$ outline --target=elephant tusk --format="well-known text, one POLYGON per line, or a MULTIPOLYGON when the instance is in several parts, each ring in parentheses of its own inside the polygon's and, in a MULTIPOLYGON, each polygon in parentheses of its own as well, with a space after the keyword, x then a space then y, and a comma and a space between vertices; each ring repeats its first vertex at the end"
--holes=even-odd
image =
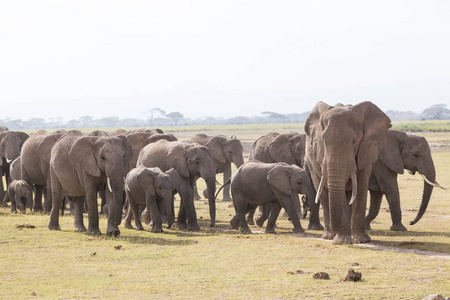
POLYGON ((349 205, 352 205, 356 198, 357 194, 357 180, 356 173, 353 173, 352 178, 352 195, 351 199, 349 203, 349 205))
POLYGON ((112 192, 111 183, 110 184, 110 179, 111 178, 107 177, 107 183, 109 191, 112 192))
POLYGON ((316 205, 318 202, 323 189, 324 183, 324 177, 322 176, 320 181, 316 196, 315 201, 316 205))
POLYGON ((6 162, 9 163, 13 162, 12 161, 11 159, 7 158, 6 157, 6 162))
POLYGON ((446 190, 446 188, 442 186, 438 183, 436 182, 434 183, 429 180, 424 174, 421 174, 421 175, 423 178, 425 182, 434 187, 438 187, 442 189, 446 190))
POLYGON ((126 190, 131 191, 127 183, 125 181, 125 186, 126 190))

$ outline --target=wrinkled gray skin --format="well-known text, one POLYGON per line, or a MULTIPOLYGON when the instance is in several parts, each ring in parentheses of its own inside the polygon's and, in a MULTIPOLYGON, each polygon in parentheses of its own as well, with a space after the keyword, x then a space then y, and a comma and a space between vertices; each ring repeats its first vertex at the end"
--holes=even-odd
POLYGON ((30 186, 34 186, 35 190, 35 198, 33 208, 35 212, 41 212, 50 213, 52 202, 51 196, 50 169, 50 161, 51 149, 56 142, 64 133, 49 133, 43 130, 41 130, 32 135, 24 143, 21 152, 21 173, 22 179, 26 181, 30 186), (42 204, 42 196, 44 196, 44 207, 42 204))
MULTIPOLYGON (((402 217, 400 203, 400 198, 397 175, 404 173, 404 169, 408 170, 412 175, 417 172, 426 176, 429 181, 436 183, 436 173, 429 145, 425 138, 415 135, 395 130, 389 130, 384 145, 380 151, 379 158, 373 166, 372 174, 369 181, 370 201, 370 205, 369 212, 365 219, 366 229, 370 229, 370 222, 375 219, 379 212, 382 198, 384 194, 388 202, 392 221, 391 231, 407 231, 406 227, 402 223, 402 217)), ((424 181, 423 193, 419 211, 416 218, 412 223, 418 222, 425 212, 432 194, 433 186, 424 181)))
POLYGON ((33 201, 32 194, 32 188, 23 180, 13 180, 8 186, 7 192, 7 196, 11 202, 11 213, 17 213, 16 206, 23 215, 26 211, 27 204, 33 201))
POLYGON ((6 182, 7 186, 11 182, 9 172, 10 163, 18 157, 20 156, 21 149, 24 142, 29 137, 26 133, 18 131, 6 131, 1 133, 0 134, 0 157, 1 155, 0 163, 3 171, 5 172, 6 182))
POLYGON ((211 222, 212 227, 215 223, 215 203, 214 199, 215 187, 215 169, 213 163, 213 159, 207 147, 187 141, 178 141, 170 142, 166 140, 160 140, 144 147, 141 151, 137 162, 137 166, 154 167, 159 167, 163 172, 173 168, 180 174, 183 181, 183 185, 189 186, 190 189, 178 191, 181 198, 180 207, 177 219, 177 226, 180 228, 186 228, 192 231, 200 229, 197 220, 193 196, 193 189, 195 181, 198 177, 202 177, 206 181, 208 192, 208 198, 211 222))
MULTIPOLYGON (((198 134, 190 139, 190 141, 206 146, 209 150, 213 158, 216 174, 223 173, 224 182, 227 182, 231 177, 231 163, 234 163, 238 169, 244 163, 243 152, 243 147, 239 139, 234 137, 230 138, 221 135, 217 136, 209 136, 205 134, 198 134)), ((230 187, 228 185, 223 188, 223 201, 232 201, 230 194, 230 187)), ((195 186, 194 193, 195 199, 201 199, 198 195, 197 189, 195 186)))
POLYGON ((144 230, 140 219, 139 206, 148 206, 152 217, 152 226, 151 231, 159 233, 163 232, 162 223, 162 212, 164 207, 166 211, 168 219, 168 228, 171 227, 174 221, 174 195, 176 192, 176 186, 180 176, 174 168, 166 172, 162 172, 159 168, 149 168, 142 166, 133 169, 127 174, 126 181, 126 189, 127 199, 129 200, 130 208, 127 213, 124 223, 125 228, 132 229, 131 222, 131 214, 133 214, 137 230, 144 230))
POLYGON ((265 233, 275 233, 274 227, 279 213, 282 207, 286 210, 294 226, 293 232, 304 232, 294 206, 295 195, 300 193, 305 194, 309 197, 314 197, 314 190, 309 179, 308 175, 305 170, 297 166, 283 163, 265 163, 257 161, 252 161, 244 164, 237 170, 231 179, 231 191, 235 208, 236 214, 230 222, 232 228, 236 229, 240 226, 240 231, 246 233, 252 233, 247 223, 245 216, 249 209, 255 208, 259 205, 271 203, 271 211, 265 233))
POLYGON ((84 136, 80 131, 69 131, 54 144, 51 153, 50 168, 52 192, 52 208, 48 228, 52 230, 60 230, 58 213, 64 196, 72 197, 74 203, 75 231, 86 231, 83 221, 83 212, 82 208, 85 196, 88 209, 89 226, 87 230, 87 234, 100 234, 98 213, 97 192, 103 188, 109 177, 111 190, 107 189, 108 218, 107 235, 119 236, 120 232, 118 226, 121 222, 122 216, 124 181, 129 162, 132 156, 132 149, 125 136, 109 137, 84 136))
MULTIPOLYGON (((283 162, 289 164, 293 164, 298 166, 304 168, 306 134, 302 133, 294 132, 280 134, 276 132, 271 132, 257 139, 253 144, 249 154, 249 161, 254 160, 268 163, 283 162)), ((262 226, 265 221, 268 217, 268 213, 270 210, 270 205, 265 207, 260 207, 261 215, 256 221, 258 226, 262 226)), ((310 220, 310 223, 308 227, 310 229, 322 230, 323 228, 319 220, 310 220)), ((301 206, 298 194, 294 203, 296 211, 299 217, 302 217, 301 206)), ((254 224, 253 220, 255 211, 254 209, 247 214, 247 220, 248 224, 254 224)), ((318 210, 318 206, 314 204, 314 199, 308 199, 310 208, 318 210)))
MULTIPOLYGON (((9 169, 10 178, 11 182, 15 180, 21 180, 21 158, 20 156, 14 160, 10 165, 10 171, 9 169)), ((2 202, 6 208, 6 203, 10 201, 10 199, 7 192, 5 195, 2 201, 2 202)), ((28 207, 31 211, 32 209, 33 201, 27 201, 27 209, 28 207)))
POLYGON ((323 235, 323 239, 333 239, 334 244, 364 243, 371 241, 370 237, 365 231, 364 221, 366 210, 367 195, 369 179, 372 171, 372 164, 376 161, 382 145, 391 125, 390 120, 377 106, 370 102, 363 102, 353 106, 344 106, 340 104, 333 107, 323 102, 318 102, 311 112, 305 124, 306 140, 306 160, 314 185, 323 208, 324 222, 325 229, 323 235), (349 206, 351 196, 353 200, 353 205, 349 206))

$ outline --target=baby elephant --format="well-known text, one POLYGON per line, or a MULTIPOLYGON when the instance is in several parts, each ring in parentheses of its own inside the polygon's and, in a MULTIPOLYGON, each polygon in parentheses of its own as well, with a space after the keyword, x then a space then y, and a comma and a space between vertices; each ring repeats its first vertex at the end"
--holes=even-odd
POLYGON ((265 163, 257 161, 252 161, 244 164, 238 169, 231 179, 231 190, 236 214, 230 222, 231 226, 235 229, 240 227, 240 231, 246 233, 251 233, 245 218, 248 211, 260 205, 272 203, 268 222, 265 233, 275 233, 274 227, 279 213, 282 207, 286 210, 294 226, 293 233, 304 232, 294 206, 295 195, 300 194, 306 194, 307 197, 314 197, 314 190, 311 185, 307 172, 303 169, 295 165, 289 165, 285 163, 265 163))
POLYGON ((28 203, 31 211, 31 208, 33 203, 32 190, 30 186, 23 180, 13 180, 8 186, 7 192, 7 196, 11 202, 11 212, 16 214, 16 205, 20 212, 24 214, 28 203))
POLYGON ((151 213, 153 223, 151 231, 159 233, 163 232, 161 212, 166 209, 168 218, 168 228, 170 228, 174 221, 174 197, 175 186, 170 175, 176 172, 173 168, 165 173, 158 168, 149 168, 140 166, 131 170, 127 175, 125 180, 126 186, 126 195, 130 205, 124 224, 126 228, 132 228, 131 223, 131 211, 133 214, 137 230, 144 230, 141 222, 140 215, 139 206, 147 206, 151 213))

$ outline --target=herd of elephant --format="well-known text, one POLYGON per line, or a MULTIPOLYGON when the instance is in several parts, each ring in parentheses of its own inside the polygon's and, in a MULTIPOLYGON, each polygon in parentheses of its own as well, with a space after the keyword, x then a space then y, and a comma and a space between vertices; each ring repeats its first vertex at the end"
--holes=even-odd
POLYGON ((194 202, 197 197, 196 182, 201 176, 206 182, 205 196, 209 203, 210 226, 214 226, 216 219, 216 174, 224 173, 223 201, 233 201, 236 213, 230 222, 232 228, 249 233, 256 207, 260 206, 261 214, 255 223, 261 227, 267 219, 266 232, 275 232, 276 221, 281 209, 285 209, 294 227, 294 232, 304 232, 299 220, 307 214, 302 214, 299 194, 304 195, 304 206, 310 211, 308 230, 323 230, 323 239, 332 239, 334 244, 369 243, 370 238, 366 231, 379 212, 383 194, 387 199, 392 220, 391 230, 407 230, 402 221, 397 175, 407 170, 412 174, 418 172, 424 179, 423 195, 418 214, 411 224, 418 222, 425 212, 434 186, 441 187, 436 181, 436 174, 429 146, 425 138, 390 129, 392 121, 372 102, 363 102, 352 106, 339 104, 332 106, 320 101, 312 110, 305 124, 304 133, 269 133, 257 139, 250 150, 248 162, 244 162, 243 146, 237 137, 197 135, 187 141, 178 141, 176 137, 156 129, 143 129, 132 131, 118 130, 109 134, 101 131, 95 131, 87 135, 77 130, 48 132, 42 130, 32 135, 0 127, 0 164, 7 183, 7 190, 0 184, 0 195, 3 205, 10 201, 13 214, 18 208, 23 214, 28 206, 33 211, 50 213, 49 230, 60 230, 59 217, 65 206, 63 201, 69 200, 74 218, 75 231, 100 234, 98 195, 103 199, 100 210, 107 213, 107 234, 118 236, 125 206, 124 226, 131 229, 133 216, 137 230, 143 230, 141 219, 146 218, 151 221, 151 232, 163 232, 162 224, 167 221, 169 229, 175 222, 174 195, 179 194, 181 200, 175 225, 180 229, 199 230, 194 202), (370 208, 366 216, 367 192, 370 191, 370 208), (84 224, 83 214, 87 211, 89 222, 87 229, 84 224), (320 222, 319 205, 323 208, 323 226, 320 222), (232 163, 236 165, 237 171, 232 175, 232 163))

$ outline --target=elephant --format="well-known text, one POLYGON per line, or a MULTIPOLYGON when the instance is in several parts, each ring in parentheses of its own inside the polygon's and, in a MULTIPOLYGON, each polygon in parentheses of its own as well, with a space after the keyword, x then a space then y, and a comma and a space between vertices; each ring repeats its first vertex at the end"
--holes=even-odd
POLYGON ((127 138, 123 136, 112 137, 108 136, 85 136, 79 131, 75 130, 68 132, 57 141, 51 151, 50 167, 52 198, 52 206, 48 228, 52 230, 60 230, 58 213, 64 196, 70 196, 74 203, 74 223, 75 231, 81 232, 86 231, 83 221, 83 213, 82 208, 85 198, 87 203, 89 223, 87 234, 100 234, 97 198, 97 194, 107 183, 108 187, 106 197, 108 205, 108 216, 107 235, 119 236, 120 232, 118 226, 121 222, 122 216, 124 184, 124 177, 133 153, 127 138))
POLYGON ((137 230, 144 230, 141 222, 140 215, 139 206, 146 206, 150 209, 153 223, 151 231, 158 233, 163 232, 162 225, 162 207, 164 202, 167 213, 168 221, 168 228, 170 228, 174 222, 174 195, 176 191, 176 186, 180 176, 177 171, 173 168, 166 172, 162 172, 159 168, 149 168, 142 166, 133 169, 127 174, 125 183, 127 197, 131 209, 128 210, 124 223, 125 227, 132 229, 131 222, 131 213, 133 214, 137 230))
POLYGON ((163 139, 145 146, 141 151, 138 158, 137 166, 154 167, 158 167, 163 171, 167 171, 173 167, 181 176, 183 183, 188 185, 191 189, 181 190, 177 190, 181 198, 180 206, 177 219, 177 226, 180 228, 186 228, 190 231, 195 231, 200 230, 197 220, 193 197, 193 189, 195 181, 199 176, 205 179, 207 185, 210 219, 210 227, 214 226, 216 210, 214 197, 216 180, 213 159, 207 147, 188 141, 168 141, 163 139))
POLYGON ((410 225, 417 223, 421 218, 425 212, 429 202, 432 193, 433 187, 442 187, 436 181, 436 173, 429 145, 425 138, 415 135, 395 130, 389 130, 384 145, 381 149, 378 159, 373 165, 372 174, 369 181, 370 201, 370 208, 365 220, 366 229, 370 229, 370 222, 374 220, 379 212, 382 198, 384 194, 388 202, 392 221, 391 231, 407 231, 406 227, 402 223, 402 217, 400 203, 400 197, 397 179, 397 174, 403 174, 405 169, 413 175, 416 171, 423 176, 424 180, 423 196, 418 214, 414 221, 410 222, 410 225))
POLYGON ((0 163, 5 173, 6 181, 7 186, 10 183, 9 168, 11 162, 20 156, 21 149, 23 144, 29 135, 24 132, 16 131, 5 131, 0 134, 0 155, 3 159, 0 159, 0 163))
POLYGON ((28 203, 32 203, 33 199, 32 194, 32 188, 23 180, 13 180, 8 186, 7 192, 7 196, 11 202, 11 213, 17 213, 16 208, 17 206, 22 214, 25 214, 28 203))
POLYGON ((240 231, 244 233, 251 233, 245 218, 246 213, 251 209, 264 204, 271 203, 271 210, 265 233, 275 233, 274 227, 279 213, 282 207, 286 210, 294 226, 293 233, 304 232, 294 206, 295 195, 299 193, 305 194, 309 197, 314 197, 314 190, 308 175, 305 170, 295 165, 291 165, 284 163, 267 163, 256 161, 251 161, 243 164, 235 173, 230 180, 232 197, 235 208, 236 214, 230 222, 232 228, 236 229, 240 226, 240 231))
MULTIPOLYGON (((302 168, 304 167, 306 133, 293 132, 280 134, 276 132, 271 132, 257 139, 253 144, 249 154, 249 160, 256 160, 267 163, 284 162, 290 164, 294 164, 302 168)), ((260 205, 260 210, 263 214, 256 220, 259 227, 267 220, 270 207, 262 208, 260 205)), ((300 218, 302 215, 300 200, 297 195, 294 203, 296 211, 300 218)), ((255 209, 251 209, 247 216, 247 220, 248 224, 254 224, 253 220, 255 211, 255 209)), ((315 222, 319 224, 309 225, 309 229, 323 229, 319 222, 315 222)), ((304 207, 306 213, 306 201, 304 207)), ((307 200, 313 202, 312 198, 307 200)))
MULTIPOLYGON (((9 171, 7 167, 6 161, 4 158, 0 157, 0 170, 1 174, 0 179, 8 173, 9 171)), ((0 199, 2 199, 5 197, 7 188, 6 186, 6 189, 3 185, 3 181, 1 179, 0 190, 0 199)), ((9 129, 7 127, 1 126, 0 127, 0 133, 9 131, 9 129)), ((0 206, 2 206, 6 205, 6 203, 0 202, 0 206)))
MULTIPOLYGON (((223 173, 223 181, 225 182, 232 176, 231 163, 234 163, 238 169, 244 163, 243 152, 243 147, 239 139, 234 137, 230 138, 221 135, 217 136, 209 136, 205 134, 198 134, 190 139, 190 141, 206 146, 209 150, 213 158, 216 174, 223 173)), ((231 201, 229 185, 227 185, 223 190, 223 201, 231 201)), ((194 195, 198 200, 199 198, 196 187, 194 190, 194 195)))
POLYGON ((56 142, 64 133, 49 133, 43 130, 42 130, 35 133, 24 142, 21 152, 21 163, 20 167, 21 173, 21 179, 25 180, 30 186, 34 186, 35 190, 35 196, 33 208, 35 212, 41 212, 50 213, 52 202, 51 194, 50 161, 51 149, 56 142), (42 203, 42 196, 44 196, 44 207, 42 203))
MULTIPOLYGON (((15 180, 21 180, 21 158, 20 156, 15 159, 15 160, 11 162, 9 170, 10 178, 11 182, 15 180)), ((7 202, 11 201, 10 200, 7 191, 2 199, 2 202, 3 206, 7 207, 7 202)), ((29 205, 30 210, 32 207, 33 201, 27 201, 27 205, 29 205)))
POLYGON ((306 141, 306 162, 310 172, 313 183, 317 192, 316 197, 316 202, 320 199, 323 210, 325 228, 322 237, 326 239, 333 239, 334 244, 370 243, 371 237, 366 233, 364 222, 366 207, 368 186, 373 164, 377 158, 391 124, 390 118, 374 104, 368 101, 353 105, 345 105, 339 104, 332 106, 320 101, 315 106, 309 115, 305 123, 306 141))

